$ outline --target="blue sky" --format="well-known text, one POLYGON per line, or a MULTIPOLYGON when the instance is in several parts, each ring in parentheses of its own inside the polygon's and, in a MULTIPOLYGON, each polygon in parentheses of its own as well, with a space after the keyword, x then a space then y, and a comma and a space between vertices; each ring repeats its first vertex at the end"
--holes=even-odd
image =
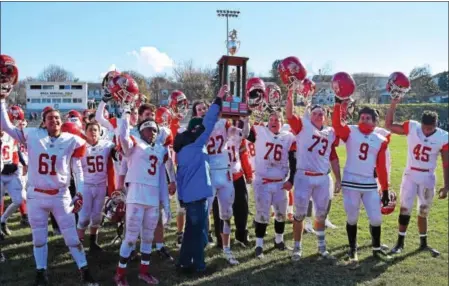
POLYGON ((59 64, 84 81, 99 81, 100 74, 115 66, 120 70, 134 69, 147 76, 163 73, 170 75, 172 63, 191 59, 197 67, 215 67, 217 61, 225 52, 225 19, 216 17, 216 9, 238 9, 241 13, 238 19, 230 18, 230 28, 237 28, 242 45, 238 55, 249 57, 249 70, 258 75, 266 75, 275 59, 297 55, 311 74, 328 63, 334 72, 373 72, 387 75, 397 70, 407 73, 415 66, 429 63, 434 73, 448 70, 448 3, 330 3, 326 2, 308 3, 234 3, 230 2, 200 3, 83 3, 3 3, 1 5, 1 53, 13 56, 19 66, 21 78, 35 76, 48 64, 59 64))

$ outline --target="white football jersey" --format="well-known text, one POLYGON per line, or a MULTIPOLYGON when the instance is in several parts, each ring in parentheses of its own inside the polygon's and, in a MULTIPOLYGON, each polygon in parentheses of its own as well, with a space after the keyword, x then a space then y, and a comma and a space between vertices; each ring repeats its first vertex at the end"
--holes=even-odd
POLYGON ((165 168, 164 162, 168 156, 167 148, 158 143, 152 146, 140 139, 131 136, 131 140, 133 140, 133 150, 127 157, 128 171, 125 178, 125 183, 136 183, 154 186, 159 188, 160 178, 159 178, 162 168, 165 168))
POLYGON ((388 130, 384 128, 379 127, 375 127, 374 130, 375 133, 379 134, 384 137, 385 137, 388 141, 391 135, 391 132, 388 130))
POLYGON ((234 174, 242 171, 242 166, 240 156, 240 149, 242 142, 243 138, 242 134, 239 132, 234 135, 229 137, 228 144, 227 148, 228 148, 229 159, 231 167, 231 173, 234 174))
POLYGON ((4 133, 2 137, 1 135, 2 144, 1 151, 1 155, 2 163, 5 164, 9 164, 13 163, 13 155, 15 151, 16 153, 18 149, 17 147, 17 143, 11 136, 6 133, 4 133))
POLYGON ((107 184, 107 170, 108 170, 107 166, 109 157, 112 150, 115 146, 113 143, 105 140, 99 140, 99 142, 94 146, 87 144, 86 155, 82 159, 82 165, 83 169, 84 181, 87 184, 107 184))
POLYGON ((297 148, 296 154, 297 162, 297 170, 307 171, 326 174, 330 168, 330 156, 333 144, 336 144, 337 137, 333 128, 325 125, 322 130, 318 130, 308 119, 302 119, 302 130, 295 136, 297 148))
POLYGON ((435 133, 428 137, 423 134, 420 123, 416 121, 410 120, 408 123, 408 132, 407 136, 408 150, 407 163, 406 170, 421 170, 433 174, 437 164, 438 155, 442 149, 448 150, 448 132, 441 129, 437 128, 435 133))
POLYGON ((68 194, 68 186, 70 185, 71 171, 71 157, 82 158, 85 154, 86 148, 85 141, 78 136, 63 132, 58 138, 53 138, 49 136, 47 130, 38 128, 32 131, 25 129, 24 133, 27 145, 29 161, 28 168, 28 179, 29 185, 35 188, 46 190, 67 189, 66 193, 60 192, 56 195, 61 196, 68 194))
POLYGON ((346 151, 347 157, 344 171, 353 174, 359 175, 365 177, 374 178, 374 170, 376 166, 378 154, 383 143, 387 141, 387 139, 379 134, 373 132, 367 135, 360 132, 359 127, 354 125, 349 125, 350 131, 349 137, 346 141, 346 151))
POLYGON ((295 138, 292 133, 283 131, 278 134, 273 134, 266 126, 253 126, 256 135, 255 148, 256 152, 255 161, 255 172, 257 177, 271 179, 285 179, 289 172, 289 167, 288 152, 291 150, 295 143, 295 138))
POLYGON ((249 158, 249 159, 253 172, 255 169, 255 156, 256 154, 255 149, 255 145, 254 143, 250 141, 245 139, 246 149, 247 147, 249 158))
POLYGON ((210 169, 224 169, 228 168, 230 164, 229 159, 227 144, 228 138, 228 130, 231 126, 230 122, 225 119, 220 119, 215 125, 213 130, 209 138, 209 142, 207 144, 207 151, 209 155, 209 163, 210 169))

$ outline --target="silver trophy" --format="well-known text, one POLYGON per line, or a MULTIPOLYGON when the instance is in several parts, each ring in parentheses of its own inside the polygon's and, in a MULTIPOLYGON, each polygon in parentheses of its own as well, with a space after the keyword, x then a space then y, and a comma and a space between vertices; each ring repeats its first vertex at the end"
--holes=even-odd
POLYGON ((237 38, 237 32, 234 28, 229 34, 228 36, 229 38, 227 42, 227 49, 230 55, 232 56, 236 54, 240 47, 240 42, 237 38))

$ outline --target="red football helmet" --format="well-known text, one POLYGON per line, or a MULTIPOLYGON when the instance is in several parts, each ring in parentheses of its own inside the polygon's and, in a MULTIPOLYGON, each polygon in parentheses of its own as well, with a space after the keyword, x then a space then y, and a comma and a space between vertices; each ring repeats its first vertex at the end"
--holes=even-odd
POLYGON ((78 111, 74 110, 70 110, 67 115, 66 118, 66 122, 69 122, 74 123, 80 127, 81 128, 82 128, 83 116, 78 111))
POLYGON ((405 75, 401 72, 393 72, 389 77, 386 87, 387 91, 389 92, 392 98, 400 98, 402 97, 410 90, 411 86, 410 81, 406 75, 405 75))
POLYGON ((277 84, 273 83, 266 83, 266 89, 264 95, 264 103, 270 108, 274 110, 280 110, 282 101, 281 90, 279 86, 277 84))
POLYGON ((188 112, 188 108, 189 104, 186 96, 182 91, 176 90, 171 93, 171 94, 168 99, 168 106, 172 112, 182 118, 186 116, 188 112))
POLYGON ((135 80, 130 76, 126 74, 120 75, 114 77, 108 84, 108 90, 113 97, 115 101, 121 104, 133 104, 137 98, 138 92, 139 94, 139 89, 137 84, 135 80))
POLYGON ((25 119, 24 110, 23 112, 22 108, 16 105, 12 105, 14 106, 10 106, 8 110, 8 114, 10 121, 14 123, 15 122, 20 121, 25 119))
POLYGON ((316 90, 316 84, 311 80, 307 78, 306 78, 300 83, 302 84, 298 84, 298 88, 296 90, 298 98, 299 101, 304 102, 310 103, 312 101, 312 97, 314 94, 316 90))
POLYGON ((332 88, 337 98, 341 99, 342 100, 348 100, 353 93, 354 93, 356 84, 352 76, 347 73, 343 72, 339 72, 334 75, 332 79, 332 88))
POLYGON ((12 90, 13 86, 17 83, 18 79, 18 69, 15 62, 13 58, 7 55, 0 55, 0 92, 2 96, 8 96, 12 90))
POLYGON ((295 82, 301 82, 306 77, 307 73, 306 69, 304 67, 298 58, 296 57, 291 56, 286 58, 279 63, 278 68, 278 72, 281 80, 285 85, 289 85, 295 82))
POLYGON ((246 101, 251 109, 255 109, 257 106, 261 106, 265 97, 265 93, 266 89, 264 81, 262 79, 255 77, 253 77, 248 80, 246 84, 246 101))
POLYGON ((104 212, 109 220, 114 223, 118 223, 123 221, 125 217, 126 211, 126 203, 125 205, 126 198, 122 192, 118 191, 114 191, 111 195, 111 199, 110 197, 105 204, 105 208, 104 212))
POLYGON ((155 122, 159 125, 163 127, 169 127, 171 123, 172 117, 171 113, 168 108, 162 107, 160 107, 156 109, 155 122))
POLYGON ((102 85, 104 92, 108 94, 110 93, 108 89, 109 83, 113 78, 120 75, 120 72, 116 71, 110 71, 108 72, 107 72, 102 81, 102 85))
POLYGON ((394 212, 396 206, 396 202, 397 198, 395 192, 389 191, 389 195, 390 201, 388 205, 384 207, 381 201, 381 213, 384 215, 388 215, 394 212))
POLYGON ((85 136, 82 131, 81 127, 77 124, 72 122, 66 122, 61 125, 61 132, 66 132, 71 134, 76 135, 84 139, 85 137, 85 136))

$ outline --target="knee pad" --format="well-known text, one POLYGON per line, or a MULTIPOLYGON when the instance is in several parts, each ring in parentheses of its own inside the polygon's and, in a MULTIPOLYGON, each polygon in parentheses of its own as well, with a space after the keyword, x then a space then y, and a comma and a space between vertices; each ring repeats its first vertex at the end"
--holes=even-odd
POLYGON ((419 206, 419 212, 418 214, 420 217, 427 218, 429 213, 429 206, 424 204, 419 206))
POLYGON ((68 247, 77 247, 80 245, 82 246, 80 241, 75 227, 70 228, 60 229, 61 232, 63 236, 65 243, 68 247))
POLYGON ((294 214, 294 216, 293 216, 295 221, 300 222, 301 222, 305 219, 306 215, 304 214, 294 214))
POLYGON ((96 214, 93 214, 91 218, 91 227, 97 228, 100 227, 102 219, 102 214, 100 213, 96 214))
POLYGON ((262 238, 264 237, 266 232, 267 224, 266 224, 255 222, 255 229, 256 237, 258 238, 262 238))
POLYGON ((32 233, 33 245, 35 247, 42 247, 46 245, 47 243, 48 229, 46 228, 35 228, 37 229, 32 229, 32 233))
POLYGON ((315 220, 319 222, 320 223, 324 223, 326 219, 327 215, 327 213, 325 212, 317 212, 315 216, 315 220))
POLYGON ((374 227, 377 227, 381 226, 382 222, 382 217, 380 214, 377 218, 377 216, 372 218, 369 218, 370 225, 374 227))
POLYGON ((403 215, 410 216, 411 214, 411 210, 405 207, 401 207, 400 210, 400 214, 403 215))
POLYGON ((283 234, 285 229, 285 222, 279 222, 275 220, 274 224, 275 232, 275 233, 279 234, 283 234))
POLYGON ((85 218, 79 218, 78 221, 77 228, 83 230, 84 230, 88 227, 89 223, 89 220, 85 218))
POLYGON ((407 226, 409 223, 410 219, 410 215, 406 215, 400 214, 398 220, 399 224, 405 226, 407 226))

